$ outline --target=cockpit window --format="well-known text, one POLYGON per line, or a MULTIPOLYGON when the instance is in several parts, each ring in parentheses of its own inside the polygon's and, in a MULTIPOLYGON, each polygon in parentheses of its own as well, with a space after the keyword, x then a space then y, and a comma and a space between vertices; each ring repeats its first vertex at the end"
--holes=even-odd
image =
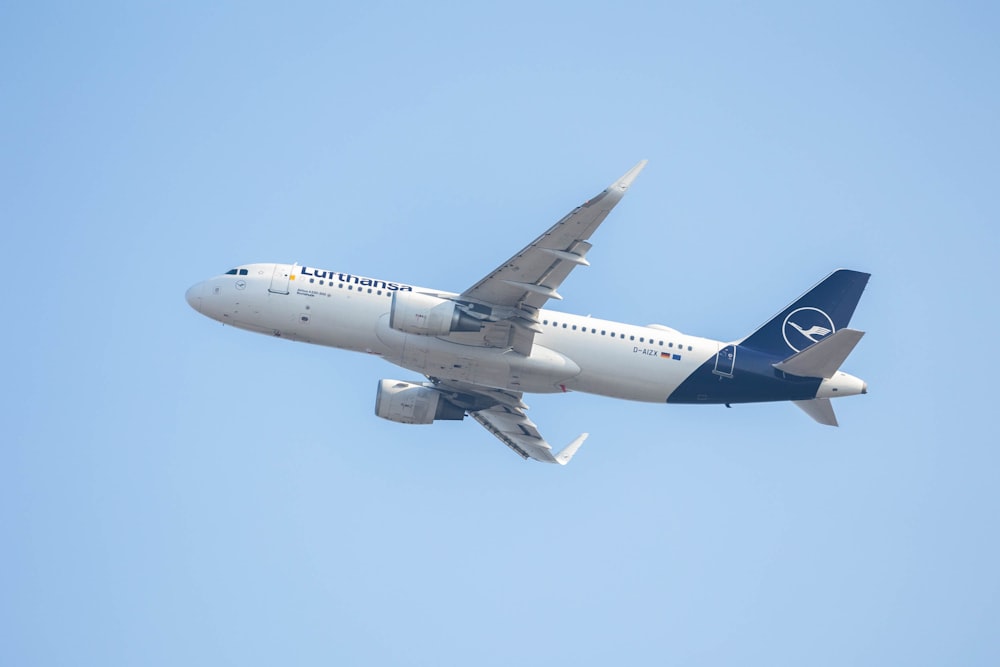
POLYGON ((248 275, 248 270, 246 269, 240 269, 238 274, 243 276, 248 275))
POLYGON ((231 269, 224 274, 227 275, 237 275, 238 270, 236 269, 231 269))

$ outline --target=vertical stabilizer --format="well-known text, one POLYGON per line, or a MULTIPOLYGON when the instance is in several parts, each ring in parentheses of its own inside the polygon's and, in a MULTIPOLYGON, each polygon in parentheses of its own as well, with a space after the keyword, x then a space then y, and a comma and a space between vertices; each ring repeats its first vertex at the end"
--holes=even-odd
POLYGON ((800 352, 835 332, 847 327, 871 274, 839 268, 742 341, 740 345, 773 355, 783 359, 794 353, 800 352))

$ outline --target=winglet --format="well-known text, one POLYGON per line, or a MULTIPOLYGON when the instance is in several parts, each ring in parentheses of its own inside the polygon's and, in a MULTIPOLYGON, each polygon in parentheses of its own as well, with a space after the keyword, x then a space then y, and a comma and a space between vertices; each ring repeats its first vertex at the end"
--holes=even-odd
POLYGON ((583 433, 577 438, 557 454, 555 456, 555 461, 561 465, 566 465, 571 459, 589 435, 589 433, 583 433))
POLYGON ((633 167, 624 175, 613 184, 610 189, 614 188, 623 192, 628 189, 637 176, 648 163, 648 159, 643 159, 633 167))

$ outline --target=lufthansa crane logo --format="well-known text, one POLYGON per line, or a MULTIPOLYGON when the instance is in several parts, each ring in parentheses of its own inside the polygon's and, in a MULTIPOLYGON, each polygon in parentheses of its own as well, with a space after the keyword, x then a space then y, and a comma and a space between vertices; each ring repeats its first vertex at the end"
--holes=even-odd
POLYGON ((804 307, 792 311, 785 319, 783 325, 783 336, 786 343, 793 350, 798 352, 821 340, 836 330, 831 318, 823 311, 813 307, 804 307))

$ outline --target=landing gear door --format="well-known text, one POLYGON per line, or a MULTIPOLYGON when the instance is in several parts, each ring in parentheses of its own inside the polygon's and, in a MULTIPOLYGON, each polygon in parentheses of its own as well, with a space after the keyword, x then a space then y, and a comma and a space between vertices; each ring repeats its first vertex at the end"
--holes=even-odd
POLYGON ((732 378, 735 363, 736 353, 736 345, 729 345, 720 349, 717 354, 713 373, 725 377, 732 378))
POLYGON ((290 275, 293 267, 281 264, 276 264, 274 270, 269 290, 269 292, 277 294, 289 294, 289 287, 290 275))

